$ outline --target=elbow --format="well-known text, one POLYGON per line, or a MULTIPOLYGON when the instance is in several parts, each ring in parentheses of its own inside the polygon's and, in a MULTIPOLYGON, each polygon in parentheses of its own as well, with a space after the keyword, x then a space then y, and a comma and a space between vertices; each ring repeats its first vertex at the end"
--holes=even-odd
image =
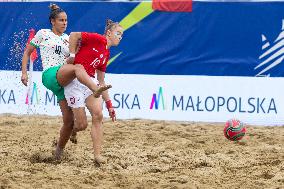
POLYGON ((30 57, 30 56, 35 49, 36 48, 30 45, 27 45, 29 46, 25 49, 24 54, 24 56, 30 57))
POLYGON ((29 57, 31 54, 31 52, 27 49, 25 49, 23 56, 24 57, 29 57))
POLYGON ((73 39, 79 40, 81 37, 81 32, 71 32, 70 34, 70 38, 75 38, 73 39))

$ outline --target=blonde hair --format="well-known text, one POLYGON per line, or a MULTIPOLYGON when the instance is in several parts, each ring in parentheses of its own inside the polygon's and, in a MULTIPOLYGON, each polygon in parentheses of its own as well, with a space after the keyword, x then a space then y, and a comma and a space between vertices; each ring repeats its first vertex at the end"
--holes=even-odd
POLYGON ((114 27, 119 26, 121 25, 117 22, 112 21, 111 19, 107 19, 106 21, 105 32, 104 33, 106 34, 108 30, 112 30, 113 28, 114 27))

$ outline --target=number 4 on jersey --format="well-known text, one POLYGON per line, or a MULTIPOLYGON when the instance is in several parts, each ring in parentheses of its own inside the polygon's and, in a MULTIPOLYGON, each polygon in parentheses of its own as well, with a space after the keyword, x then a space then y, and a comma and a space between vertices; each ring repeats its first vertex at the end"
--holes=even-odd
POLYGON ((55 49, 55 53, 59 55, 61 54, 61 46, 57 45, 56 45, 55 49))

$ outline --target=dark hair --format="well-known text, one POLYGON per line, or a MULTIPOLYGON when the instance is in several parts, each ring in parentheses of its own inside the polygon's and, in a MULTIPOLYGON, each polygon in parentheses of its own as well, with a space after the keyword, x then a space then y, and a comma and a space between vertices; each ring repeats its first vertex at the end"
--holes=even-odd
POLYGON ((58 15, 59 14, 63 12, 66 12, 57 5, 55 4, 50 4, 49 8, 51 9, 49 17, 50 24, 52 19, 56 19, 56 18, 58 15))
POLYGON ((114 28, 112 27, 119 26, 121 25, 117 22, 112 21, 111 19, 107 19, 106 21, 105 32, 106 34, 108 30, 112 30, 114 28))

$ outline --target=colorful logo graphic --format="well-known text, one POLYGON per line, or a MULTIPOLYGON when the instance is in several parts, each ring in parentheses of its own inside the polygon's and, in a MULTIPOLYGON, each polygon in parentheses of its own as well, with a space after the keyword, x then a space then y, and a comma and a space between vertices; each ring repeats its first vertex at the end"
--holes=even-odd
POLYGON ((271 44, 267 39, 265 35, 262 35, 262 43, 263 41, 262 49, 264 52, 260 55, 259 60, 261 60, 263 61, 254 68, 255 70, 265 65, 268 65, 260 71, 259 72, 256 76, 265 76, 269 77, 270 75, 269 73, 265 75, 262 74, 273 68, 279 64, 283 62, 284 58, 284 18, 282 21, 282 30, 275 41, 271 44))
POLYGON ((153 109, 154 106, 156 110, 157 109, 159 108, 160 101, 161 102, 163 110, 165 110, 165 105, 164 101, 163 90, 161 86, 159 89, 159 91, 158 95, 155 93, 153 93, 152 99, 150 107, 150 109, 153 109))
MULTIPOLYGON (((141 2, 127 15, 118 23, 123 27, 124 31, 128 30, 130 28, 145 18, 149 15, 155 11, 152 8, 152 2, 141 2)), ((117 59, 122 53, 123 52, 121 52, 117 54, 112 58, 108 61, 107 66, 109 65, 117 59)))
POLYGON ((38 93, 38 88, 35 82, 33 82, 33 88, 32 86, 28 92, 27 92, 25 104, 32 104, 34 103, 34 99, 35 99, 35 103, 38 104, 40 103, 39 94, 38 96, 39 91, 38 93))

